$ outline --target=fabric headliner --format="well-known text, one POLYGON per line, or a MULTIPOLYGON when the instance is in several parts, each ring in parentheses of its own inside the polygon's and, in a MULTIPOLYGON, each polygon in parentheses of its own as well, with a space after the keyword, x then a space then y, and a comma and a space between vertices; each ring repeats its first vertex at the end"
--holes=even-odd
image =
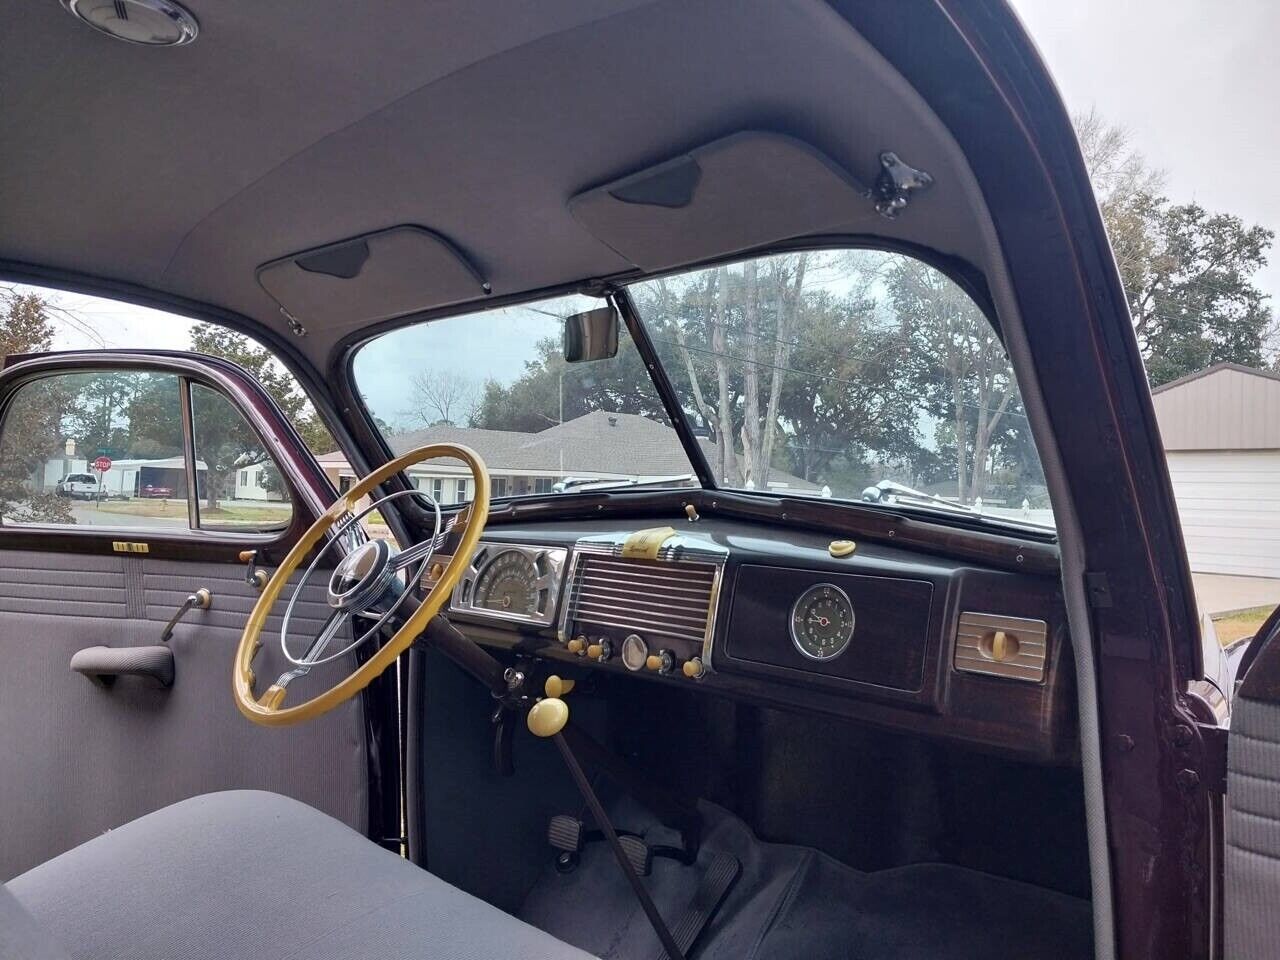
POLYGON ((130 960, 256 960, 265 956, 313 960, 414 957, 423 960, 489 960, 518 957, 584 960, 587 955, 445 883, 308 806, 273 793, 234 791, 206 795, 180 802, 97 838, 9 882, 8 889, 74 958, 126 957, 130 960))
MULTIPOLYGON (((54 4, 36 4, 9 23, 0 75, 8 123, 24 134, 0 142, 0 259, 107 277, 230 309, 284 332, 284 322, 253 276, 257 267, 282 256, 396 224, 418 224, 443 234, 477 264, 498 296, 623 271, 631 265, 572 219, 566 204, 575 194, 737 131, 755 129, 793 135, 865 181, 874 179, 879 151, 891 148, 938 182, 897 221, 882 220, 870 209, 841 228, 915 242, 983 264, 986 255, 970 225, 982 198, 951 136, 906 81, 822 0, 709 0, 704 3, 566 0, 517 7, 494 0, 422 5, 405 0, 353 6, 336 0, 228 4, 201 9, 202 35, 189 47, 150 51, 111 41, 77 23, 54 4)), ((311 334, 297 342, 319 364, 353 324, 311 334)), ((709 235, 704 257, 743 246, 739 237, 709 235)))

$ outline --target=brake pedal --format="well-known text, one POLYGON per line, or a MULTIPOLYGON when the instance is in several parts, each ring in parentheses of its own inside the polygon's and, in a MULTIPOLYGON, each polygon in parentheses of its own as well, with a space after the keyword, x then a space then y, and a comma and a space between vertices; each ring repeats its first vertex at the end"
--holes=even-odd
POLYGON ((619 834, 618 840, 628 859, 636 873, 641 876, 647 876, 651 873, 653 853, 648 844, 639 836, 619 834))

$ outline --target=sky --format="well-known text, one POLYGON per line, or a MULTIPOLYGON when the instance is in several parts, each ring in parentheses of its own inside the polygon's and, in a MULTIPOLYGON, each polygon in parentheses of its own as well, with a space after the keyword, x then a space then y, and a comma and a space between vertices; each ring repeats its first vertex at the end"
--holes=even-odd
MULTIPOLYGON (((1275 46, 1280 35, 1280 0, 1012 0, 1014 6, 1049 67, 1069 109, 1074 113, 1094 108, 1110 122, 1128 130, 1133 147, 1145 155, 1150 165, 1166 172, 1166 194, 1175 202, 1197 201, 1211 211, 1231 213, 1280 233, 1280 57, 1275 46)), ((1280 315, 1280 245, 1272 246, 1270 264, 1256 280, 1271 297, 1272 311, 1280 315)))
MULTIPOLYGON (((1232 213, 1280 233, 1280 105, 1280 57, 1274 47, 1280 32, 1280 0, 1013 0, 1013 4, 1039 47, 1072 113, 1092 109, 1129 132, 1132 146, 1166 174, 1166 193, 1175 202, 1197 201, 1211 210, 1232 213)), ((58 304, 77 313, 94 332, 61 325, 56 348, 98 347, 186 348, 191 322, 156 311, 67 294, 57 294, 58 304)), ((501 367, 500 380, 517 376, 544 324, 532 323, 525 337, 488 340, 489 361, 501 367)), ((400 376, 386 376, 361 383, 376 411, 395 414, 396 395, 380 393, 404 382, 400 376)), ((389 374, 411 374, 422 354, 402 340, 399 350, 385 350, 380 357, 389 374)), ((1275 245, 1271 264, 1256 279, 1280 314, 1280 246, 1275 245)))

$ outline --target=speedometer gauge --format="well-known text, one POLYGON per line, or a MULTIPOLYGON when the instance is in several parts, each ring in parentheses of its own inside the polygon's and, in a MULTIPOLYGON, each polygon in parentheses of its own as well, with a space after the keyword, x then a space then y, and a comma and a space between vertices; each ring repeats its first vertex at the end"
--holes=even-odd
POLYGON ((530 617, 538 613, 538 572, 533 561, 525 553, 518 550, 504 550, 493 557, 480 573, 474 585, 473 605, 478 608, 530 617))
POLYGON ((793 604, 790 619, 790 631, 792 642, 800 653, 810 659, 822 661, 833 659, 846 651, 852 639, 855 623, 855 614, 849 597, 841 588, 829 583, 821 583, 808 588, 793 604))

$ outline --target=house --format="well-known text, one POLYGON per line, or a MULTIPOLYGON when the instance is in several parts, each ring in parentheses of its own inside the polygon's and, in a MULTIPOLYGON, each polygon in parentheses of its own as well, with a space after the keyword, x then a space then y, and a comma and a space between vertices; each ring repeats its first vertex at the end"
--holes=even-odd
MULTIPOLYGON (((52 494, 59 479, 71 473, 85 473, 97 477, 102 493, 110 498, 129 498, 151 496, 150 491, 160 488, 172 491, 166 495, 181 499, 186 497, 187 483, 186 462, 183 456, 163 458, 124 458, 113 460, 110 469, 101 475, 93 468, 93 461, 66 456, 49 457, 36 472, 36 478, 27 485, 36 492, 52 494)), ((208 466, 201 460, 196 463, 198 489, 202 491, 208 466)))
POLYGON ((1280 578, 1280 375, 1224 362, 1153 389, 1153 399, 1192 570, 1198 572, 1280 578))
MULTIPOLYGON (((674 428, 642 416, 596 411, 535 433, 464 428, 443 424, 392 435, 388 442, 397 456, 426 444, 445 442, 467 445, 478 452, 489 468, 493 497, 555 492, 556 483, 566 479, 638 481, 687 476, 694 485, 690 466, 674 428)), ((409 469, 410 480, 442 504, 468 501, 472 494, 470 473, 461 463, 432 460, 409 469)), ((353 484, 357 476, 340 450, 317 458, 332 482, 343 492, 353 484)), ((819 486, 774 469, 768 488, 794 493, 819 495, 819 486)), ((714 448, 708 439, 699 440, 709 461, 714 448)))
POLYGON ((278 478, 278 472, 274 464, 264 463, 255 464, 237 470, 234 480, 233 499, 238 500, 246 500, 270 502, 280 502, 284 500, 283 488, 278 479, 273 480, 272 475, 278 478))

